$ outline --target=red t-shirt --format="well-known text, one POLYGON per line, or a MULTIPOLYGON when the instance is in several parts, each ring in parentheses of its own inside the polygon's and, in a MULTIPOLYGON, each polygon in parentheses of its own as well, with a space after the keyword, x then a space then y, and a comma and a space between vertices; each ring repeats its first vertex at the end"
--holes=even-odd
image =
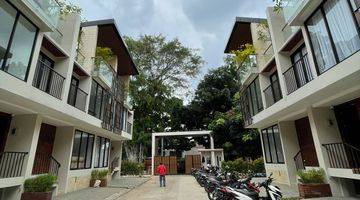
POLYGON ((159 175, 165 175, 166 173, 166 169, 165 165, 160 165, 156 168, 158 169, 156 170, 159 175))

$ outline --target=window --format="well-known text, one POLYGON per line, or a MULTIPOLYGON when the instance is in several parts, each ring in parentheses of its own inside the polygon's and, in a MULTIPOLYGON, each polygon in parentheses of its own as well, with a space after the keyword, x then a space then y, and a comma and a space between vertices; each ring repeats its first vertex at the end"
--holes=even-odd
POLYGON ((88 113, 102 120, 104 107, 105 102, 105 98, 108 93, 102 86, 95 81, 93 79, 92 84, 90 98, 88 113))
MULTIPOLYGON (((349 1, 343 0, 328 0, 322 5, 320 7, 306 23, 314 53, 319 75, 332 67, 337 63, 342 61, 360 49, 360 41, 358 29, 355 23, 354 17, 350 9, 349 1)), ((356 5, 354 0, 352 5, 356 5)))
POLYGON ((38 60, 38 66, 35 73, 33 86, 41 90, 49 93, 51 86, 52 72, 53 71, 49 70, 54 68, 54 61, 52 60, 47 56, 44 53, 40 52, 38 60))
POLYGON ((87 169, 91 168, 94 139, 94 135, 77 130, 76 131, 74 137, 73 147, 71 160, 71 164, 70 168, 73 169, 87 169))
POLYGON ((360 25, 360 0, 350 0, 352 8, 358 24, 359 27, 360 25))
POLYGON ((26 80, 28 71, 30 64, 33 48, 35 44, 35 40, 38 30, 36 26, 35 26, 14 8, 9 4, 5 1, 0 1, 0 6, 0 68, 10 74, 22 80, 26 80))
POLYGON ((263 110, 263 106, 259 82, 259 78, 257 77, 245 90, 242 94, 241 97, 240 101, 242 110, 242 113, 244 117, 244 121, 245 125, 248 125, 252 123, 252 121, 251 117, 255 115, 263 110))
POLYGON ((107 167, 108 167, 108 160, 110 144, 110 140, 102 137, 97 137, 96 142, 96 152, 94 158, 95 160, 94 167, 98 168, 107 167))
POLYGON ((261 132, 265 157, 266 162, 269 163, 280 164, 284 163, 284 159, 279 130, 277 125, 274 125, 274 126, 264 129, 261 132))
POLYGON ((276 102, 280 100, 281 98, 282 100, 282 94, 279 81, 278 76, 278 74, 276 70, 271 76, 270 74, 270 82, 272 90, 274 102, 276 102))
POLYGON ((312 74, 309 63, 307 55, 307 50, 305 45, 303 45, 298 49, 291 55, 291 59, 294 67, 294 74, 297 87, 298 88, 302 87, 303 86, 307 83, 311 81, 313 78, 312 79, 312 74))

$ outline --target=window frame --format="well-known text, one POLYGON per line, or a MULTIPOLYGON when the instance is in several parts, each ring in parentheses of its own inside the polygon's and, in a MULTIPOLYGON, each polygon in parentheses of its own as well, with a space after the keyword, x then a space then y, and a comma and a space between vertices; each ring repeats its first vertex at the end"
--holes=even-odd
POLYGON ((98 137, 97 135, 96 140, 100 140, 99 145, 95 151, 95 154, 98 154, 98 161, 96 166, 94 163, 94 168, 104 168, 109 167, 109 160, 111 140, 110 139, 99 136, 98 137), (109 145, 107 149, 103 149, 105 150, 104 151, 102 162, 100 162, 101 149, 102 141, 106 148, 106 142, 109 142, 109 145), (107 160, 106 165, 104 165, 105 159, 105 155, 107 155, 107 160))
POLYGON ((104 105, 105 95, 109 95, 108 89, 107 91, 101 84, 99 84, 96 80, 92 79, 92 84, 96 84, 95 92, 94 109, 95 110, 89 109, 92 105, 91 104, 91 95, 92 89, 90 92, 90 97, 88 109, 88 114, 89 114, 101 120, 103 119, 103 111, 104 105), (99 86, 102 90, 101 95, 101 99, 99 113, 99 117, 95 116, 97 115, 96 109, 98 101, 98 96, 99 86))
MULTIPOLYGON (((70 170, 80 170, 91 169, 92 167, 94 153, 93 152, 94 149, 95 135, 79 130, 75 130, 73 139, 74 137, 75 139, 75 135, 79 133, 81 134, 79 144, 79 146, 77 150, 77 157, 76 166, 75 168, 71 166, 71 158, 70 161, 70 170), (83 137, 84 134, 87 134, 85 155, 84 158, 84 164, 83 168, 80 168, 79 165, 80 161, 79 163, 80 156, 83 137), (89 144, 89 138, 92 136, 94 138, 91 145, 91 150, 90 165, 88 168, 86 165, 88 156, 89 144)), ((72 150, 71 157, 73 157, 73 152, 72 150)), ((73 149, 74 147, 74 140, 73 142, 73 149)))
POLYGON ((246 88, 244 92, 249 94, 248 98, 246 98, 246 100, 250 100, 248 105, 251 116, 254 116, 264 110, 264 106, 263 103, 260 104, 262 105, 259 105, 259 99, 261 99, 261 103, 262 101, 262 96, 259 97, 258 94, 256 86, 258 85, 260 93, 261 94, 260 84, 259 86, 256 82, 258 79, 259 81, 259 76, 257 76, 246 88), (254 92, 252 90, 251 92, 251 87, 254 87, 254 90, 255 94, 251 94, 254 92), (253 101, 254 95, 256 100, 254 103, 253 101), (255 108, 255 107, 257 107, 256 111, 255 108), (254 104, 255 102, 256 106, 254 104))
POLYGON ((282 143, 281 136, 280 139, 279 143, 275 140, 275 136, 274 127, 277 127, 278 131, 279 132, 275 133, 280 135, 280 130, 278 124, 275 124, 275 125, 265 128, 261 130, 261 135, 263 148, 263 152, 265 156, 265 162, 269 164, 285 164, 284 151, 282 147, 282 143), (273 160, 273 156, 271 150, 270 139, 271 139, 274 141, 274 145, 276 161, 273 160), (280 148, 282 149, 282 160, 284 161, 279 161, 278 148, 280 148), (269 137, 269 131, 271 128, 272 138, 269 137), (264 136, 265 137, 267 138, 267 144, 265 144, 264 136), (266 145, 269 151, 270 152, 267 152, 265 147, 266 145), (270 160, 269 161, 266 155, 269 154, 269 156, 270 160), (280 147, 277 146, 278 143, 279 145, 280 143, 280 147))
POLYGON ((4 56, 4 60, 2 64, 1 66, 0 64, 0 70, 16 78, 25 82, 29 81, 28 80, 28 77, 31 66, 32 60, 33 62, 33 57, 35 48, 38 38, 39 28, 25 15, 15 6, 10 2, 7 0, 3 1, 8 4, 13 8, 15 9, 16 13, 10 36, 6 49, 4 56), (18 23, 20 16, 21 16, 25 19, 32 25, 35 27, 36 31, 34 36, 34 40, 32 45, 26 72, 25 74, 25 78, 23 79, 14 75, 10 73, 5 70, 5 66, 7 62, 7 57, 12 46, 13 40, 18 23))
MULTIPOLYGON (((305 26, 306 33, 309 38, 310 47, 312 55, 313 55, 316 71, 318 76, 322 75, 323 74, 331 69, 340 63, 344 61, 353 55, 360 51, 360 49, 356 51, 350 55, 346 57, 341 61, 339 59, 338 53, 329 27, 328 20, 326 17, 326 14, 324 9, 324 5, 327 1, 323 0, 321 4, 316 8, 306 20, 304 23, 304 28, 305 26), (325 24, 326 30, 329 37, 330 42, 332 50, 334 54, 335 61, 336 61, 334 65, 330 66, 329 68, 321 72, 320 72, 316 56, 315 58, 314 48, 310 37, 310 33, 308 27, 308 23, 311 19, 318 11, 320 11, 325 24)), ((356 28, 358 35, 359 39, 360 37, 360 26, 359 22, 357 22, 355 14, 355 11, 353 11, 352 6, 350 0, 346 0, 348 5, 349 11, 351 13, 354 24, 356 28)))

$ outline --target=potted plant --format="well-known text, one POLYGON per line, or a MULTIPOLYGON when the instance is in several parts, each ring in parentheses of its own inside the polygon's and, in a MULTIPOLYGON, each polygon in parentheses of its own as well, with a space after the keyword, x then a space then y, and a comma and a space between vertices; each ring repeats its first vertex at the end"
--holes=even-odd
POLYGON ((21 200, 34 200, 32 199, 41 200, 51 200, 52 198, 52 188, 57 179, 56 176, 49 174, 45 174, 47 175, 41 175, 34 178, 32 178, 25 180, 24 185, 24 191, 21 196, 21 200))
POLYGON ((298 171, 299 181, 300 182, 298 185, 299 193, 301 198, 309 198, 324 197, 328 197, 332 196, 331 190, 329 184, 325 183, 325 173, 323 169, 312 169, 310 170, 302 170, 298 171))
POLYGON ((106 187, 107 185, 107 180, 108 170, 106 169, 104 170, 93 170, 91 174, 90 186, 93 187, 96 181, 96 180, 100 180, 100 185, 98 186, 102 187, 106 187))

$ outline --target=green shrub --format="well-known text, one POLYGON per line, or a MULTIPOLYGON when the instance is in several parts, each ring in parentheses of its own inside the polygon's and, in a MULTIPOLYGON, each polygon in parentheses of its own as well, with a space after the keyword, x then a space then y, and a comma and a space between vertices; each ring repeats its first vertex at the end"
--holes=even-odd
POLYGON ((50 192, 52 189, 53 184, 56 182, 56 176, 49 174, 45 174, 47 175, 41 175, 34 178, 32 178, 25 180, 24 184, 24 188, 25 192, 50 192))
POLYGON ((109 171, 106 169, 104 170, 93 170, 91 173, 91 179, 96 180, 102 180, 107 179, 107 176, 109 171))
POLYGON ((121 166, 121 174, 124 175, 140 175, 142 174, 144 170, 144 166, 143 163, 139 163, 130 161, 122 161, 121 166))
POLYGON ((263 158, 258 158, 258 159, 251 161, 244 160, 243 158, 239 158, 233 161, 223 161, 222 164, 222 168, 227 171, 230 172, 249 173, 247 172, 258 173, 263 173, 265 170, 264 165, 263 158))
POLYGON ((324 183, 325 177, 325 171, 322 169, 312 169, 310 170, 302 170, 298 171, 299 181, 300 182, 304 184, 309 184, 324 183))

